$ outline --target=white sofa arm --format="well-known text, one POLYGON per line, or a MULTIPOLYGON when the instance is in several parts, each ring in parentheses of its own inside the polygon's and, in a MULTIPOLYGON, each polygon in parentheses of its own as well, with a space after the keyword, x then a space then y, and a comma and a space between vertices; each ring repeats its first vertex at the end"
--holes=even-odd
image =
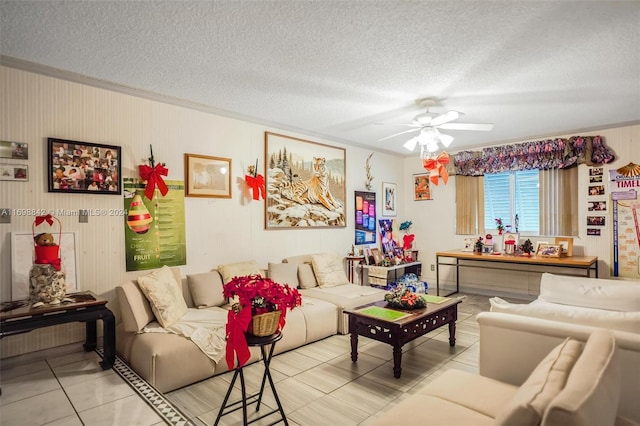
MULTIPOLYGON (((556 346, 569 337, 585 342, 595 328, 577 324, 571 324, 525 316, 494 312, 483 312, 477 315, 480 332, 480 348, 479 367, 480 375, 515 385, 520 386, 544 357, 556 346)), ((616 344, 620 350, 619 357, 623 374, 620 414, 640 423, 640 405, 634 400, 640 393, 640 334, 612 330, 616 339, 616 344)))

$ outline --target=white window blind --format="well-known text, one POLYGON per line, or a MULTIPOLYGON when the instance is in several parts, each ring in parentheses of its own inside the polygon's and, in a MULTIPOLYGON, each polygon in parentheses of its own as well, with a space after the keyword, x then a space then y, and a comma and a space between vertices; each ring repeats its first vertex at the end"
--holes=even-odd
POLYGON ((516 232, 514 220, 517 213, 519 220, 518 232, 539 233, 539 208, 538 169, 533 169, 484 175, 485 215, 485 229, 496 229, 495 218, 501 218, 504 225, 512 225, 511 231, 516 232))

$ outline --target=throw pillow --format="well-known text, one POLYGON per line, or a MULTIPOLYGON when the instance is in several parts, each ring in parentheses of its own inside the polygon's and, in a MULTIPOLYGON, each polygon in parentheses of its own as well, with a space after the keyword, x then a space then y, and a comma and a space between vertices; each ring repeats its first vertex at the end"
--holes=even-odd
POLYGON ((336 253, 327 253, 325 254, 311 255, 313 270, 320 288, 333 287, 349 283, 341 259, 336 253))
POLYGON ((298 278, 301 289, 306 289, 318 287, 318 283, 316 279, 312 265, 309 263, 303 263, 298 265, 298 278))
POLYGON ((187 275, 187 281, 189 289, 196 307, 201 309, 207 307, 220 306, 226 303, 226 300, 223 295, 222 280, 218 271, 212 271, 211 272, 187 275))
POLYGON ((611 331, 603 329, 597 329, 589 336, 581 356, 570 373, 565 387, 551 403, 544 414, 542 421, 543 426, 564 425, 569 426, 576 425, 613 425, 616 421, 617 410, 621 392, 621 370, 617 358, 617 350, 614 336, 611 331))
POLYGON ((496 417, 495 425, 511 425, 516 426, 539 425, 545 411, 551 402, 561 391, 564 387, 568 377, 577 360, 582 352, 583 344, 579 341, 568 338, 555 348, 542 360, 518 390, 514 396, 496 417))
POLYGON ((293 288, 297 288, 299 284, 297 272, 299 266, 295 264, 285 263, 268 263, 268 277, 272 280, 277 283, 286 284, 293 288))
POLYGON ((173 324, 187 312, 187 306, 182 294, 180 284, 176 282, 175 278, 171 269, 167 266, 163 266, 162 268, 151 273, 138 278, 138 284, 148 300, 150 304, 157 321, 165 328, 173 324))
POLYGON ((252 261, 241 262, 221 265, 218 268, 218 270, 222 276, 223 283, 228 283, 232 278, 240 276, 245 276, 255 274, 261 274, 261 271, 256 262, 252 260, 252 261))

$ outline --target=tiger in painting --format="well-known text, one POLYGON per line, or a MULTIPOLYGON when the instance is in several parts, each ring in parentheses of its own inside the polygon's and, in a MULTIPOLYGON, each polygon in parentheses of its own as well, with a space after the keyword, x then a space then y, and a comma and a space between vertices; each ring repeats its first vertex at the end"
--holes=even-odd
POLYGON ((289 184, 282 188, 281 193, 282 196, 300 204, 319 203, 331 211, 336 210, 340 207, 340 203, 334 198, 330 191, 329 184, 329 174, 326 169, 326 161, 324 157, 314 157, 313 162, 313 174, 309 180, 303 181, 298 175, 294 176, 294 180, 289 184))

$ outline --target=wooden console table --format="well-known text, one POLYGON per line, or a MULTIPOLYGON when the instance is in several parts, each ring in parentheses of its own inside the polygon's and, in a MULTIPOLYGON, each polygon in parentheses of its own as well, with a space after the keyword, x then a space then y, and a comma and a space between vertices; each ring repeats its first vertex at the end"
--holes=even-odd
POLYGON ((97 346, 97 326, 96 322, 99 318, 103 323, 104 334, 103 338, 104 358, 100 363, 103 369, 108 369, 112 367, 115 361, 115 318, 113 314, 106 306, 107 300, 99 298, 91 292, 72 293, 65 296, 75 301, 56 305, 46 305, 33 309, 28 300, 3 303, 0 315, 0 338, 31 331, 35 329, 72 322, 86 322, 86 340, 83 346, 86 352, 94 350, 97 346))
POLYGON ((441 265, 456 267, 456 290, 448 295, 454 294, 459 292, 459 273, 461 267, 514 271, 541 273, 538 271, 525 271, 520 268, 523 265, 533 265, 558 268, 565 268, 576 270, 576 274, 571 274, 582 276, 591 277, 591 271, 595 271, 595 278, 598 278, 597 257, 579 256, 553 258, 534 256, 529 257, 516 255, 510 255, 476 254, 459 250, 446 251, 436 252, 436 294, 439 295, 440 279, 440 275, 439 270, 441 265), (451 258, 455 259, 455 263, 442 262, 440 258, 451 258))

